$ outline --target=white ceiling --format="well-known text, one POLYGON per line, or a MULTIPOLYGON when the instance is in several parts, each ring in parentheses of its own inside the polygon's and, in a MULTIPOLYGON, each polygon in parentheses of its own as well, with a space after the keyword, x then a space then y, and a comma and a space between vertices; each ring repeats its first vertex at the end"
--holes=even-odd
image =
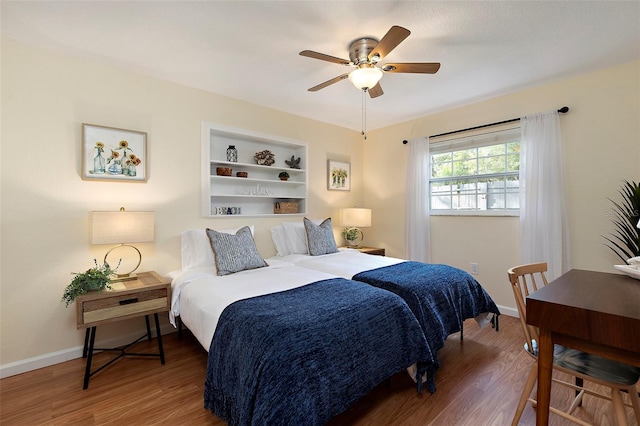
POLYGON ((436 75, 386 74, 380 82, 386 94, 375 99, 367 99, 367 127, 371 130, 564 77, 640 59, 640 1, 257 1, 2 1, 0 5, 2 36, 143 73, 155 77, 356 130, 361 130, 362 95, 347 79, 314 93, 307 89, 350 70, 340 65, 299 56, 299 52, 306 49, 348 59, 348 46, 352 40, 366 36, 381 38, 393 24, 410 29, 411 35, 381 62, 440 62, 442 66, 436 75))

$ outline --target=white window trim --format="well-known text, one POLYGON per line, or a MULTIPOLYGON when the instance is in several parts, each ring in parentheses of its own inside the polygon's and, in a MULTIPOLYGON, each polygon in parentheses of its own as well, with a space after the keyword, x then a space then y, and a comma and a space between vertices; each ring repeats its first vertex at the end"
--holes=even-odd
POLYGON ((476 216, 499 217, 519 217, 519 210, 511 209, 507 209, 503 210, 430 210, 430 216, 476 216))
MULTIPOLYGON (((509 142, 515 137, 520 138, 520 126, 519 122, 513 122, 488 129, 486 128, 473 131, 467 132, 462 136, 454 135, 447 135, 435 138, 430 138, 429 156, 447 152, 500 144, 509 142)), ((481 210, 468 210, 464 209, 456 210, 433 210, 430 206, 429 216, 468 216, 501 217, 516 217, 520 215, 519 209, 481 210)), ((432 180, 429 179, 429 186, 430 188, 432 180)), ((431 196, 431 190, 429 189, 429 196, 431 196)))

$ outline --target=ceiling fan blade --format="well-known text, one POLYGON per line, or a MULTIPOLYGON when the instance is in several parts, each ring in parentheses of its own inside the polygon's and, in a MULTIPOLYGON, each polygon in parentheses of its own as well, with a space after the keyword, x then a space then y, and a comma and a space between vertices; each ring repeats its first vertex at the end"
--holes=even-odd
POLYGON ((378 59, 372 62, 376 62, 382 59, 410 35, 410 31, 400 26, 392 26, 390 30, 383 37, 368 55, 369 62, 375 57, 378 59))
POLYGON ((393 64, 386 64, 380 68, 385 72, 406 73, 418 73, 433 74, 437 72, 440 67, 440 63, 397 63, 393 64))
POLYGON ((304 50, 299 53, 299 55, 315 59, 317 59, 348 66, 351 64, 349 60, 343 59, 309 50, 304 50))
POLYGON ((347 73, 346 73, 324 82, 320 84, 308 89, 308 91, 314 92, 324 88, 335 83, 348 78, 349 74, 347 73))
POLYGON ((369 94, 371 98, 375 98, 384 94, 380 84, 378 82, 375 86, 370 89, 368 89, 369 94))

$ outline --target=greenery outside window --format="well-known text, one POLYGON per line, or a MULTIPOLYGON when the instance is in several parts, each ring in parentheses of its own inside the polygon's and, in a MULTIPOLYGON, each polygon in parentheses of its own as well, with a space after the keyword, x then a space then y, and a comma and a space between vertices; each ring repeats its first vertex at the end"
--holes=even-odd
POLYGON ((519 193, 520 127, 436 142, 430 145, 430 215, 488 215, 499 216, 519 214, 519 193))

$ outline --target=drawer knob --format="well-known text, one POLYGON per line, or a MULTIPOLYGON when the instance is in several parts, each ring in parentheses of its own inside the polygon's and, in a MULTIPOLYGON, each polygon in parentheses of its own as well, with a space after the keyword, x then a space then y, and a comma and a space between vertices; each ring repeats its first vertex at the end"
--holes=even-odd
POLYGON ((119 303, 121 305, 125 305, 139 302, 137 297, 135 298, 128 299, 122 300, 120 300, 119 303))

